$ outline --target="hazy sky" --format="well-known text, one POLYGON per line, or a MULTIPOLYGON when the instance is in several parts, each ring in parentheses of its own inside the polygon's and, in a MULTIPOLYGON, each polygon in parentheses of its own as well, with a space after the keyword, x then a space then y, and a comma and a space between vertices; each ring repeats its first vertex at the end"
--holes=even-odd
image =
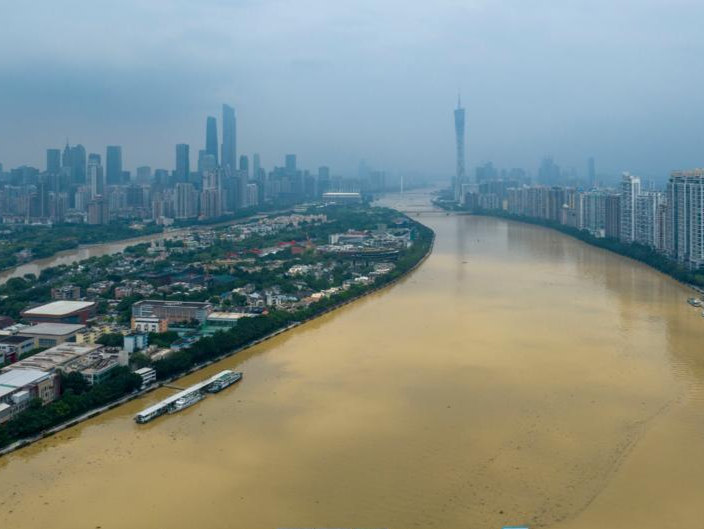
POLYGON ((303 168, 329 164, 335 173, 354 173, 361 158, 376 167, 397 171, 413 170, 444 176, 454 172, 453 106, 460 86, 467 113, 468 167, 492 159, 498 166, 536 168, 542 156, 550 153, 560 165, 584 171, 586 156, 595 155, 599 172, 628 170, 644 176, 665 177, 671 169, 704 166, 704 3, 700 0, 404 0, 114 0, 0 0, 0 161, 7 167, 28 163, 44 168, 45 148, 62 146, 66 138, 104 156, 105 144, 122 144, 127 169, 143 165, 173 168, 175 143, 190 143, 193 163, 204 144, 205 119, 210 113, 219 119, 222 101, 236 106, 240 153, 260 152, 265 166, 282 165, 284 153, 296 152, 303 168))

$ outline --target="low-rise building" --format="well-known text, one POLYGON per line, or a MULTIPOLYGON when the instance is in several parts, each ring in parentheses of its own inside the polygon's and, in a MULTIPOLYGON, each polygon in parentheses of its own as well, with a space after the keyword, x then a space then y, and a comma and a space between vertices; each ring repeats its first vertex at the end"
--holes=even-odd
POLYGON ((92 354, 77 361, 74 365, 70 366, 70 370, 79 372, 87 381, 91 385, 102 383, 111 377, 114 371, 120 364, 117 355, 111 355, 100 352, 92 354))
POLYGON ((145 367, 135 371, 135 374, 138 374, 142 379, 142 389, 156 382, 156 372, 153 368, 145 367))
POLYGON ((85 328, 76 334, 75 338, 75 342, 79 344, 95 344, 104 334, 112 334, 122 332, 118 327, 111 325, 95 325, 89 328, 85 328))
POLYGON ((34 339, 34 347, 53 347, 62 343, 76 341, 76 336, 85 330, 85 325, 78 324, 56 323, 40 323, 38 324, 29 326, 24 328, 20 331, 20 335, 34 339))
POLYGON ((65 285, 60 287, 52 288, 51 295, 52 293, 52 299, 57 300, 76 301, 80 300, 81 296, 81 290, 79 286, 71 285, 65 285))
POLYGON ((51 373, 33 369, 23 369, 9 368, 0 373, 0 423, 5 422, 27 408, 32 399, 37 398, 41 399, 43 404, 47 404, 58 398, 60 389, 57 376, 51 373))
POLYGON ((239 312, 212 312, 207 319, 207 325, 229 327, 236 325, 240 318, 256 316, 255 314, 239 312))
POLYGON ((0 364, 17 362, 24 354, 26 354, 35 348, 35 340, 31 337, 17 335, 1 336, 0 339, 0 364))
POLYGON ((36 354, 32 356, 21 360, 9 367, 4 369, 3 372, 9 369, 33 369, 52 373, 58 370, 64 372, 68 372, 72 363, 89 354, 100 351, 104 346, 100 345, 79 344, 71 343, 64 343, 36 354))
POLYGON ((362 200, 362 195, 358 192, 327 192, 322 194, 323 201, 341 204, 356 203, 360 203, 362 200))
POLYGON ((205 302, 175 301, 153 300, 141 300, 132 305, 132 318, 154 317, 165 320, 169 323, 173 323, 185 321, 196 320, 203 323, 212 309, 212 304, 205 302))
POLYGON ((141 333, 160 333, 168 331, 168 320, 155 317, 133 317, 131 321, 131 330, 141 333))
POLYGON ((136 351, 144 349, 148 346, 148 334, 144 333, 135 333, 133 334, 129 334, 124 336, 123 343, 123 350, 130 354, 136 351))
POLYGON ((84 324, 95 315, 96 307, 96 303, 85 301, 56 301, 46 304, 37 306, 27 309, 21 313, 24 319, 33 323, 80 323, 84 324))

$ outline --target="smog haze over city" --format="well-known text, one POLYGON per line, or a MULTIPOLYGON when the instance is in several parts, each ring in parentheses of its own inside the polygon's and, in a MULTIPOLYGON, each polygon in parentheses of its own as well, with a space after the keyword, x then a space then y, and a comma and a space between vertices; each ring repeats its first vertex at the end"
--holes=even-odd
POLYGON ((446 179, 454 173, 452 112, 459 89, 467 112, 467 168, 492 160, 499 167, 523 167, 533 172, 546 155, 584 175, 588 156, 596 157, 598 173, 615 176, 625 169, 663 183, 671 170, 700 165, 704 122, 704 43, 697 37, 704 14, 704 3, 687 0, 492 1, 480 0, 423 2, 362 0, 353 2, 324 1, 126 0, 111 3, 80 0, 59 2, 6 2, 1 6, 0 57, 0 159, 7 168, 25 164, 43 167, 46 147, 62 148, 67 138, 100 153, 108 144, 122 145, 125 169, 146 165, 172 167, 174 143, 202 146, 205 115, 219 115, 221 102, 231 103, 237 110, 239 150, 245 153, 260 152, 265 165, 281 164, 285 153, 296 152, 303 166, 329 165, 336 174, 355 174, 360 160, 390 172, 410 172, 446 179))
POLYGON ((0 529, 384 528, 389 529, 672 529, 704 527, 704 54, 704 0, 59 0, 4 0, 0 11, 0 529))

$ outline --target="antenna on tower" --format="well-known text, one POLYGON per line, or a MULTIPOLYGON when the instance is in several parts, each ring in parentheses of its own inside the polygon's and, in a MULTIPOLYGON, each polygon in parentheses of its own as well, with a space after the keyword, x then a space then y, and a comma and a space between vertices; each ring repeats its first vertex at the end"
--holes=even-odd
POLYGON ((458 91, 458 104, 457 108, 460 109, 461 107, 461 94, 459 88, 458 91))

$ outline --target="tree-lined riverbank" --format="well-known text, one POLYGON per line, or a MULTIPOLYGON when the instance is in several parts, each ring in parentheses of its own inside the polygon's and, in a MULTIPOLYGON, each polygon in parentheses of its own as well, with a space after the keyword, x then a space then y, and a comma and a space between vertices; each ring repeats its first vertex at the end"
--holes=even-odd
MULTIPOLYGON (((169 381, 201 368, 296 326, 308 321, 379 289, 394 283, 417 267, 431 253, 434 235, 428 227, 407 218, 416 235, 414 242, 398 259, 393 270, 377 278, 374 283, 366 285, 356 285, 311 304, 305 308, 290 312, 277 310, 265 315, 241 319, 237 326, 200 339, 190 346, 153 363, 159 381, 169 381)), ((45 406, 36 405, 20 414, 0 429, 0 446, 12 445, 13 450, 42 438, 45 432, 52 434, 62 429, 62 425, 75 424, 77 416, 92 417, 91 408, 102 407, 106 410, 111 408, 110 401, 127 398, 136 391, 135 381, 125 375, 118 383, 112 381, 105 385, 79 389, 70 387, 59 400, 45 406)))

